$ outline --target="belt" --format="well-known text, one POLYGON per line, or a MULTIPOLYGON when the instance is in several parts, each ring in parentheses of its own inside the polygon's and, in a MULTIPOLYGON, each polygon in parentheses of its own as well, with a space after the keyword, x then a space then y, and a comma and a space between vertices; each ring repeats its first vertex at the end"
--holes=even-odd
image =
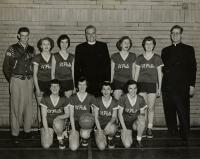
POLYGON ((23 80, 32 78, 32 75, 12 75, 12 77, 17 78, 23 80))

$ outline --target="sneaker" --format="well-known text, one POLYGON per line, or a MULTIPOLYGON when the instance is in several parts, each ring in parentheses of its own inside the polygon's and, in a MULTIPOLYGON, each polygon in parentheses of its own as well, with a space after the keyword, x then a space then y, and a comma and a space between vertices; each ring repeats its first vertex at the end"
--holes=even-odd
POLYGON ((120 130, 117 130, 115 136, 116 138, 120 138, 121 137, 121 133, 120 130))
POLYGON ((88 140, 86 139, 82 139, 81 141, 81 145, 84 147, 88 146, 88 140))
POLYGON ((62 135, 62 136, 64 139, 68 139, 69 137, 67 130, 65 130, 62 135))
POLYGON ((148 128, 146 132, 147 138, 152 139, 153 138, 153 134, 152 129, 148 128))
POLYGON ((142 135, 142 138, 146 138, 147 136, 146 131, 144 131, 142 135))
POLYGON ((113 139, 108 139, 108 148, 111 149, 115 148, 114 142, 113 139))
POLYGON ((136 141, 136 148, 141 149, 143 148, 143 146, 141 142, 142 141, 136 141))
POLYGON ((63 149, 67 148, 66 147, 63 140, 59 140, 59 149, 63 150, 63 149))

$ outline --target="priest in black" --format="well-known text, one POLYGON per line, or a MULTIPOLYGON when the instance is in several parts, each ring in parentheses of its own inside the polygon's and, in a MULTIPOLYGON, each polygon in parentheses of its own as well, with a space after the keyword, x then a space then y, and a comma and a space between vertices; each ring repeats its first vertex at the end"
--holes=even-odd
POLYGON ((183 140, 186 144, 189 136, 190 124, 190 99, 194 94, 196 75, 197 66, 195 56, 194 48, 191 46, 185 44, 181 42, 183 30, 181 26, 176 25, 171 28, 170 33, 172 44, 162 50, 161 57, 163 61, 164 65, 163 70, 162 93, 163 98, 163 102, 165 117, 168 130, 171 135, 179 135, 183 140), (179 121, 179 130, 177 124, 177 114, 179 121))
POLYGON ((80 44, 76 47, 75 54, 74 74, 75 82, 75 83, 77 87, 77 82, 80 77, 82 76, 86 77, 86 78, 88 82, 87 92, 92 94, 97 97, 101 95, 100 86, 103 81, 110 81, 110 58, 108 48, 106 43, 102 42, 96 40, 96 29, 94 26, 90 25, 88 26, 87 26, 85 30, 86 42, 80 44))

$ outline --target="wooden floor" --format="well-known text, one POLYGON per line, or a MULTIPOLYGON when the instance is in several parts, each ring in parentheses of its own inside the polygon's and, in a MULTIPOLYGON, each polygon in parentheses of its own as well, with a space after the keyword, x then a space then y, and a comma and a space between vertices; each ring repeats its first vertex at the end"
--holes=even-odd
MULTIPOLYGON (((120 138, 115 138, 116 148, 114 149, 107 149, 103 151, 98 150, 94 141, 93 137, 89 140, 89 144, 87 148, 81 147, 76 151, 74 152, 67 148, 64 150, 58 150, 58 144, 56 140, 55 141, 51 148, 46 150, 41 147, 40 142, 40 137, 37 131, 33 132, 34 139, 25 139, 21 138, 18 146, 13 145, 10 137, 10 133, 7 131, 0 131, 0 159, 200 159, 200 130, 195 130, 191 131, 191 134, 188 146, 183 145, 181 140, 177 137, 173 138, 168 137, 167 132, 163 130, 154 130, 154 139, 143 139, 143 144, 144 146, 143 151, 135 147, 135 139, 131 148, 127 149, 123 148, 120 138)), ((68 140, 66 140, 66 145, 68 145, 68 140)))

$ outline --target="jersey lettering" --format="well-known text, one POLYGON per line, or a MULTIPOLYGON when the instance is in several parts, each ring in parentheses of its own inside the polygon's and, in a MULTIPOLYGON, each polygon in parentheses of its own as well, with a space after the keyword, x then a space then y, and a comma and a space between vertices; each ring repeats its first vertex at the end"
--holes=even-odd
POLYGON ((141 64, 141 68, 145 69, 146 68, 155 68, 154 64, 141 64))
POLYGON ((48 64, 45 64, 40 66, 42 70, 43 69, 50 69, 52 67, 48 64))
POLYGON ((71 67, 71 63, 67 62, 60 62, 59 65, 59 67, 71 67))
POLYGON ((118 64, 118 69, 125 69, 123 68, 128 69, 130 68, 129 65, 129 64, 118 64))
POLYGON ((62 113, 62 110, 60 109, 47 109, 47 113, 49 114, 53 114, 62 113))
POLYGON ((87 110, 87 107, 84 105, 75 105, 75 109, 78 110, 87 110))
POLYGON ((100 111, 100 115, 103 116, 111 116, 113 114, 109 111, 100 111))

